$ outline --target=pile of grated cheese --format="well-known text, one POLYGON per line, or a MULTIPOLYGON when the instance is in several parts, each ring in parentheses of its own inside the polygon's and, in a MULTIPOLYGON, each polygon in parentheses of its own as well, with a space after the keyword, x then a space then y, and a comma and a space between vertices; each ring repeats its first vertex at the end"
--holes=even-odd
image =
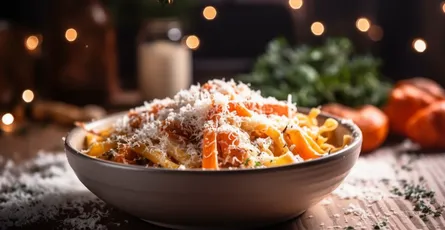
MULTIPOLYGON (((407 173, 399 172, 395 166, 402 164, 400 163, 409 161, 409 156, 405 154, 397 157, 390 154, 387 154, 385 149, 380 150, 368 155, 360 157, 343 182, 337 189, 333 191, 333 195, 335 195, 341 199, 358 199, 372 203, 388 198, 397 197, 387 189, 397 185, 399 180, 406 179, 410 179, 411 176, 407 173), (386 185, 382 181, 387 181, 391 185, 386 185)), ((411 144, 409 143, 403 143, 402 145, 411 144)))
POLYGON ((390 162, 380 159, 372 157, 368 157, 366 158, 362 157, 357 160, 356 165, 352 168, 350 173, 345 180, 333 193, 341 199, 359 199, 371 203, 393 196, 387 190, 383 190, 380 186, 382 180, 387 180, 396 181, 397 178, 392 167, 390 162))
MULTIPOLYGON (((149 103, 147 101, 143 106, 132 109, 128 114, 117 121, 114 125, 115 132, 112 137, 113 141, 117 141, 129 144, 133 147, 143 144, 164 154, 164 157, 168 157, 166 153, 171 140, 165 130, 171 127, 181 127, 173 132, 180 130, 179 136, 186 136, 188 140, 184 143, 180 143, 185 152, 190 155, 189 163, 180 167, 185 169, 189 165, 194 165, 201 162, 201 154, 203 133, 206 128, 213 128, 212 122, 207 119, 209 112, 213 106, 221 105, 226 109, 221 112, 222 116, 218 119, 218 132, 225 132, 238 134, 232 138, 240 138, 238 147, 248 150, 252 152, 261 153, 256 144, 259 143, 251 143, 250 138, 239 126, 231 124, 241 124, 243 118, 236 116, 234 112, 230 113, 225 105, 230 102, 248 102, 255 103, 259 105, 268 104, 280 104, 288 106, 290 113, 297 110, 296 105, 291 103, 291 98, 286 102, 270 97, 262 97, 260 91, 252 90, 248 85, 240 82, 235 82, 233 79, 228 81, 224 80, 211 80, 205 84, 214 86, 213 88, 205 89, 199 84, 193 85, 188 89, 179 91, 173 98, 156 99, 149 103), (134 119, 137 119, 140 124, 137 128, 133 127, 134 119), (132 113, 138 114, 137 118, 132 117, 132 113), (152 112, 156 110, 156 117, 152 112)), ((273 127, 281 127, 283 130, 290 122, 288 118, 274 115, 267 115, 254 113, 252 120, 268 124, 273 123, 273 127)), ((233 163, 233 158, 219 159, 224 163, 233 163)), ((267 154, 261 154, 256 157, 263 158, 268 158, 267 154)), ((300 157, 296 156, 295 161, 301 161, 300 157)), ((258 140, 265 143, 271 140, 258 140)), ((246 166, 240 164, 241 168, 246 166)))
MULTIPOLYGON (((419 212, 416 213, 413 205, 403 197, 392 192, 392 189, 404 187, 399 183, 402 181, 412 181, 414 176, 420 174, 410 171, 417 167, 412 161, 415 156, 406 153, 408 150, 416 148, 415 144, 407 140, 398 146, 394 146, 390 150, 385 148, 378 150, 371 154, 362 156, 359 158, 349 174, 336 190, 332 191, 332 195, 322 200, 320 204, 324 206, 328 206, 337 202, 343 204, 343 208, 344 226, 328 226, 327 229, 391 229, 390 225, 394 219, 403 218, 416 218, 421 221, 419 212), (346 216, 356 216, 355 221, 348 223, 346 216), (383 210, 380 212, 375 212, 375 208, 383 210), (403 206, 399 207, 399 202, 404 202, 403 206), (405 210, 405 204, 408 209, 405 210)), ((429 219, 433 226, 441 223, 439 220, 429 219)), ((442 227, 434 227, 438 230, 442 227)), ((325 225, 325 223, 321 223, 320 226, 325 225)), ((339 213, 333 216, 339 216, 339 213)))
MULTIPOLYGON (((101 220, 106 218, 110 221, 110 213, 112 209, 106 206, 104 202, 100 200, 83 186, 70 167, 67 161, 65 154, 61 153, 56 154, 52 153, 40 152, 37 157, 21 164, 16 164, 11 161, 7 161, 0 158, 0 165, 5 165, 0 172, 0 229, 6 229, 38 226, 43 223, 49 223, 57 229, 106 229, 110 222, 105 223, 101 220)), ((111 222, 116 225, 120 224, 111 222)))

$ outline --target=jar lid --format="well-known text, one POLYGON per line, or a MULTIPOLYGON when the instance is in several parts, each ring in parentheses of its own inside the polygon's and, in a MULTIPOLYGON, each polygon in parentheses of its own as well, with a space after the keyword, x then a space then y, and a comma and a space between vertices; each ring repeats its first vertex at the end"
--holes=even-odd
POLYGON ((145 24, 146 29, 147 29, 153 33, 164 33, 170 29, 173 28, 181 29, 181 24, 177 19, 173 18, 160 18, 158 19, 153 19, 147 20, 147 22, 145 24))

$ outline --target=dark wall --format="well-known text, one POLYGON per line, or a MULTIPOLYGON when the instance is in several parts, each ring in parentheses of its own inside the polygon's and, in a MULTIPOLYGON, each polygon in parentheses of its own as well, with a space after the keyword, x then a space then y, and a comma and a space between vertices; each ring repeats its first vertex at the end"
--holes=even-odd
MULTIPOLYGON (((394 80, 412 76, 424 76, 433 78, 442 82, 444 78, 445 70, 440 63, 445 59, 445 50, 441 35, 434 35, 435 31, 441 31, 443 26, 437 18, 441 16, 439 1, 408 0, 375 0, 365 1, 343 0, 332 1, 328 0, 305 1, 304 7, 312 8, 306 11, 308 20, 321 20, 327 22, 327 30, 325 35, 320 38, 308 35, 309 42, 320 40, 326 36, 346 36, 352 39, 360 52, 371 52, 383 59, 383 73, 394 80), (355 19, 361 15, 371 18, 373 22, 378 23, 384 30, 383 40, 376 42, 371 42, 362 34, 358 33, 355 27, 355 19), (429 46, 425 54, 414 53, 411 44, 413 38, 425 36, 434 39, 434 47, 429 46), (424 24, 428 22, 430 34, 425 34, 424 24), (438 25, 431 25, 432 15, 436 17, 438 25), (431 9, 425 10, 428 3, 433 9, 437 4, 437 12, 431 9)), ((194 54, 195 61, 194 65, 195 77, 200 78, 230 74, 248 71, 254 60, 263 50, 268 41, 275 36, 284 36, 291 40, 299 36, 298 31, 308 31, 307 24, 295 27, 289 12, 287 1, 283 0, 283 4, 264 4, 268 1, 218 1, 202 0, 191 13, 192 26, 188 32, 197 34, 201 39, 201 46, 194 54), (218 10, 218 17, 213 21, 205 21, 200 13, 205 3, 215 5, 218 10)), ((45 8, 51 0, 15 0, 0 3, 0 18, 9 20, 32 31, 41 31, 44 26, 45 8)), ((139 25, 134 23, 117 28, 120 75, 125 86, 130 88, 135 87, 136 63, 136 35, 138 31, 139 25)))

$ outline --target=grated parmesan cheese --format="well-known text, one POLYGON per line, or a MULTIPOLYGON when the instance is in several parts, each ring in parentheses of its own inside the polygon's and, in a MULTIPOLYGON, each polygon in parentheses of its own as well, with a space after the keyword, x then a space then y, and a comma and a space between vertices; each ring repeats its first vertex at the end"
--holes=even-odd
MULTIPOLYGON (((103 218, 109 218, 112 209, 108 208, 103 201, 100 200, 83 186, 70 167, 63 153, 55 154, 40 152, 36 158, 22 164, 16 164, 11 161, 4 162, 4 167, 0 173, 0 229, 18 228, 34 226, 40 223, 54 223, 56 229, 106 229, 110 223, 104 223, 103 218)), ((120 223, 114 223, 115 226, 120 223)))
MULTIPOLYGON (((287 116, 269 115, 254 112, 252 117, 248 119, 236 115, 236 111, 229 112, 229 102, 254 103, 260 107, 266 104, 272 104, 287 105, 289 114, 296 110, 296 106, 292 104, 292 96, 286 103, 270 97, 266 98, 260 95, 260 91, 254 91, 242 82, 236 83, 233 79, 229 81, 221 80, 212 80, 204 85, 193 85, 188 89, 179 91, 173 98, 158 99, 144 103, 144 105, 133 109, 114 124, 114 132, 111 138, 120 143, 126 143, 133 147, 143 145, 149 146, 150 150, 155 150, 167 157, 168 143, 175 138, 179 140, 173 144, 185 150, 185 154, 189 154, 188 162, 184 162, 185 167, 198 164, 202 160, 201 154, 203 134, 205 129, 213 129, 218 133, 231 133, 229 139, 233 142, 228 144, 230 150, 237 148, 248 154, 248 161, 252 161, 252 164, 231 156, 220 156, 219 162, 223 165, 230 167, 258 167, 258 160, 262 152, 257 144, 253 143, 249 134, 257 127, 258 123, 269 125, 283 131, 292 122, 287 116), (217 119, 213 121, 207 118, 213 109, 223 109, 217 119), (243 125, 247 126, 248 132, 239 127, 243 125)), ((298 156, 297 161, 302 160, 298 156)))
POLYGON ((372 155, 359 158, 349 174, 344 181, 332 194, 342 199, 357 199, 365 201, 369 203, 374 203, 385 198, 396 197, 386 189, 380 186, 382 184, 381 180, 387 180, 395 183, 401 177, 395 173, 393 165, 396 164, 396 159, 393 157, 382 156, 378 151, 372 155))
POLYGON ((353 204, 349 204, 349 206, 348 207, 344 209, 344 214, 347 215, 353 214, 354 216, 358 216, 362 218, 362 219, 366 218, 367 214, 365 210, 360 207, 357 206, 353 204))

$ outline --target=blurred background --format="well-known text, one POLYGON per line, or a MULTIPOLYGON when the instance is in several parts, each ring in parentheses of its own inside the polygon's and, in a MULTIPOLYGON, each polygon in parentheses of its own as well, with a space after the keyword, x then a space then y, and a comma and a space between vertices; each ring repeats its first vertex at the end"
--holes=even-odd
POLYGON ((267 94, 281 98, 290 92, 301 105, 309 106, 335 101, 347 100, 348 96, 365 98, 351 105, 368 104, 382 105, 386 97, 372 96, 393 82, 403 79, 418 76, 434 79, 441 85, 445 85, 445 6, 442 1, 400 0, 369 0, 365 1, 345 0, 331 1, 325 0, 122 0, 17 0, 4 2, 0 8, 0 110, 3 126, 25 119, 55 119, 62 123, 97 117, 105 110, 118 110, 135 106, 147 100, 169 96, 191 84, 214 78, 229 78, 242 79, 267 94), (336 85, 330 98, 312 98, 306 95, 316 95, 317 90, 309 91, 306 86, 314 83, 314 89, 320 90, 319 84, 336 85), (337 78, 336 83, 316 82, 325 76, 337 78), (351 89, 351 94, 338 96, 338 92, 344 93, 351 89))

